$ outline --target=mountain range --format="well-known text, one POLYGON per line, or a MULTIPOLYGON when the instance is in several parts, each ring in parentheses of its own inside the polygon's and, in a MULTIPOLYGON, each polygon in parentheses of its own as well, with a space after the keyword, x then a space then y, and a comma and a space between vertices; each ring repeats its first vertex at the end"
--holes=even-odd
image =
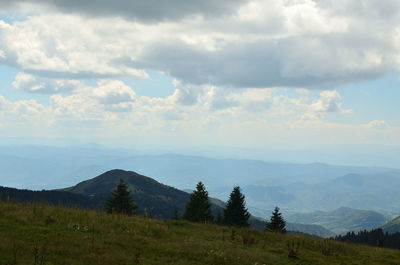
MULTIPOLYGON (((189 199, 189 193, 160 183, 153 179, 139 174, 135 172, 116 169, 108 171, 94 178, 86 180, 68 188, 53 190, 32 191, 32 190, 21 190, 13 188, 0 187, 0 195, 1 199, 5 199, 31 203, 33 202, 91 209, 103 210, 106 199, 109 197, 111 192, 122 179, 126 182, 133 199, 139 206, 139 213, 151 215, 156 218, 171 218, 177 209, 179 216, 185 211, 185 206, 189 199)), ((394 216, 371 211, 359 210, 343 207, 338 209, 330 212, 317 211, 310 213, 300 213, 284 216, 287 222, 287 227, 288 231, 293 231, 325 237, 329 237, 349 231, 355 231, 375 228, 381 226, 394 216)), ((225 202, 214 198, 210 198, 213 213, 223 212, 225 206, 225 202)), ((260 229, 265 229, 266 220, 262 218, 252 216, 250 220, 251 226, 260 229)), ((385 226, 389 232, 399 231, 400 228, 395 225, 400 223, 398 218, 390 222, 385 226)))
POLYGON ((346 207, 342 207, 329 212, 321 211, 317 211, 309 213, 298 213, 287 216, 286 220, 290 222, 318 225, 324 227, 337 234, 342 234, 351 231, 370 230, 381 226, 395 217, 387 214, 383 214, 373 211, 354 209, 346 207))
MULTIPOLYGON (((186 204, 189 200, 189 193, 177 189, 160 183, 151 178, 138 174, 135 172, 115 169, 104 173, 94 178, 81 182, 74 186, 62 189, 54 190, 45 190, 37 191, 16 189, 14 188, 0 187, 0 196, 2 200, 8 200, 29 203, 41 203, 89 209, 103 210, 106 199, 110 196, 111 192, 122 178, 126 182, 135 203, 139 205, 139 213, 150 215, 156 218, 171 218, 177 209, 179 216, 184 212, 186 204)), ((302 233, 316 235, 320 237, 329 237, 335 234, 320 225, 307 224, 287 223, 287 227, 288 231, 294 231, 302 233)), ((225 202, 214 198, 210 198, 211 208, 214 215, 219 212, 223 213, 225 202)), ((262 230, 265 228, 266 220, 258 217, 251 216, 249 221, 251 226, 262 230)))
POLYGON ((279 206, 284 213, 291 214, 296 212, 329 211, 343 206, 359 209, 396 213, 400 213, 400 195, 397 191, 400 181, 400 170, 387 168, 373 167, 338 166, 318 163, 300 164, 243 159, 211 158, 170 154, 156 155, 121 149, 110 149, 94 146, 56 147, 36 146, 1 146, 0 151, 0 185, 20 188, 37 189, 60 189, 97 176, 106 171, 116 168, 122 168, 149 176, 162 183, 166 183, 180 190, 192 189, 199 180, 205 184, 211 196, 225 201, 234 185, 240 185, 247 199, 247 204, 251 213, 259 216, 268 217, 275 206, 279 206))

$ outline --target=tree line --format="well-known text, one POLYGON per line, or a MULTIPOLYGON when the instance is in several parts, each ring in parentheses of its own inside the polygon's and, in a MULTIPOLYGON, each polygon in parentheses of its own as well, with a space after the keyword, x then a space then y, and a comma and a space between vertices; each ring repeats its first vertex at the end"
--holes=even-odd
POLYGON ((352 232, 349 232, 345 235, 336 236, 334 239, 340 241, 360 244, 364 244, 372 246, 385 247, 396 248, 400 248, 400 233, 398 232, 390 234, 387 232, 385 232, 380 228, 374 229, 369 231, 365 230, 356 233, 352 232))
MULTIPOLYGON (((186 205, 186 209, 182 216, 183 219, 193 222, 213 222, 224 225, 242 227, 248 227, 250 215, 245 205, 245 196, 243 195, 239 186, 234 186, 222 214, 220 210, 215 218, 213 215, 211 209, 211 205, 207 191, 203 183, 199 182, 196 186, 196 190, 191 193, 189 201, 186 205)), ((106 211, 109 213, 136 214, 138 206, 133 201, 125 183, 121 178, 120 182, 112 193, 110 198, 106 202, 106 211)), ((282 233, 286 232, 285 226, 286 224, 280 212, 278 207, 276 207, 273 212, 269 222, 267 222, 265 229, 270 231, 282 233)), ((177 211, 176 209, 174 213, 174 218, 179 218, 177 211)))

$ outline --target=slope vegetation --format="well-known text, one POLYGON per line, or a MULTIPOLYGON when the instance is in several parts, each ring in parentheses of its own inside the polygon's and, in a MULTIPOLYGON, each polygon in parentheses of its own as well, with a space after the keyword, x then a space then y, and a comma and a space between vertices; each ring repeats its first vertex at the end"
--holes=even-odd
POLYGON ((264 232, 256 230, 231 228, 208 224, 196 224, 178 220, 157 220, 148 218, 113 215, 98 212, 68 209, 57 207, 0 202, 0 230, 2 237, 0 241, 0 259, 3 264, 62 264, 75 265, 100 264, 104 265, 135 264, 182 264, 220 264, 238 265, 255 264, 397 264, 400 259, 400 250, 383 249, 323 240, 297 235, 283 235, 264 232))

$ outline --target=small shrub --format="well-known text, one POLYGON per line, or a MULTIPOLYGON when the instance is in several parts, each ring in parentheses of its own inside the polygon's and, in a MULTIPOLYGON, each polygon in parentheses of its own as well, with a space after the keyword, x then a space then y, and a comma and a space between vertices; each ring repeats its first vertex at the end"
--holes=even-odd
POLYGON ((4 265, 16 265, 17 263, 17 259, 18 253, 20 248, 15 244, 17 243, 14 243, 13 246, 13 259, 12 263, 7 263, 4 265))
POLYGON ((48 215, 45 220, 45 224, 48 225, 55 224, 56 222, 55 218, 54 220, 50 215, 48 215))
POLYGON ((34 265, 41 265, 45 264, 46 244, 41 247, 40 248, 38 244, 35 244, 34 249, 33 247, 32 253, 34 257, 34 265))
POLYGON ((243 245, 251 246, 252 245, 255 243, 255 238, 251 236, 247 235, 242 235, 242 239, 243 245))
POLYGON ((335 248, 333 244, 328 240, 324 240, 322 244, 321 251, 321 253, 325 256, 332 256, 339 255, 335 252, 335 248))
POLYGON ((296 242, 291 242, 293 243, 287 243, 288 251, 288 257, 292 259, 298 259, 299 257, 299 252, 300 242, 294 243, 296 242))
POLYGON ((140 249, 135 255, 134 260, 133 258, 133 263, 136 264, 140 264, 140 260, 141 254, 140 249))

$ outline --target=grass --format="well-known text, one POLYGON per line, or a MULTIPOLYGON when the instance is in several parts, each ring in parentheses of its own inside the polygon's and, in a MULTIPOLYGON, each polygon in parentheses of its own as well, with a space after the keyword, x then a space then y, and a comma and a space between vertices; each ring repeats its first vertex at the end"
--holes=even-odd
POLYGON ((317 239, 299 235, 282 235, 249 229, 230 228, 211 224, 197 224, 179 220, 158 220, 139 217, 131 217, 120 215, 110 215, 98 212, 39 205, 28 205, 0 202, 0 265, 33 264, 66 264, 70 265, 79 264, 164 264, 249 264, 253 265, 272 264, 400 264, 400 250, 376 248, 317 239))

